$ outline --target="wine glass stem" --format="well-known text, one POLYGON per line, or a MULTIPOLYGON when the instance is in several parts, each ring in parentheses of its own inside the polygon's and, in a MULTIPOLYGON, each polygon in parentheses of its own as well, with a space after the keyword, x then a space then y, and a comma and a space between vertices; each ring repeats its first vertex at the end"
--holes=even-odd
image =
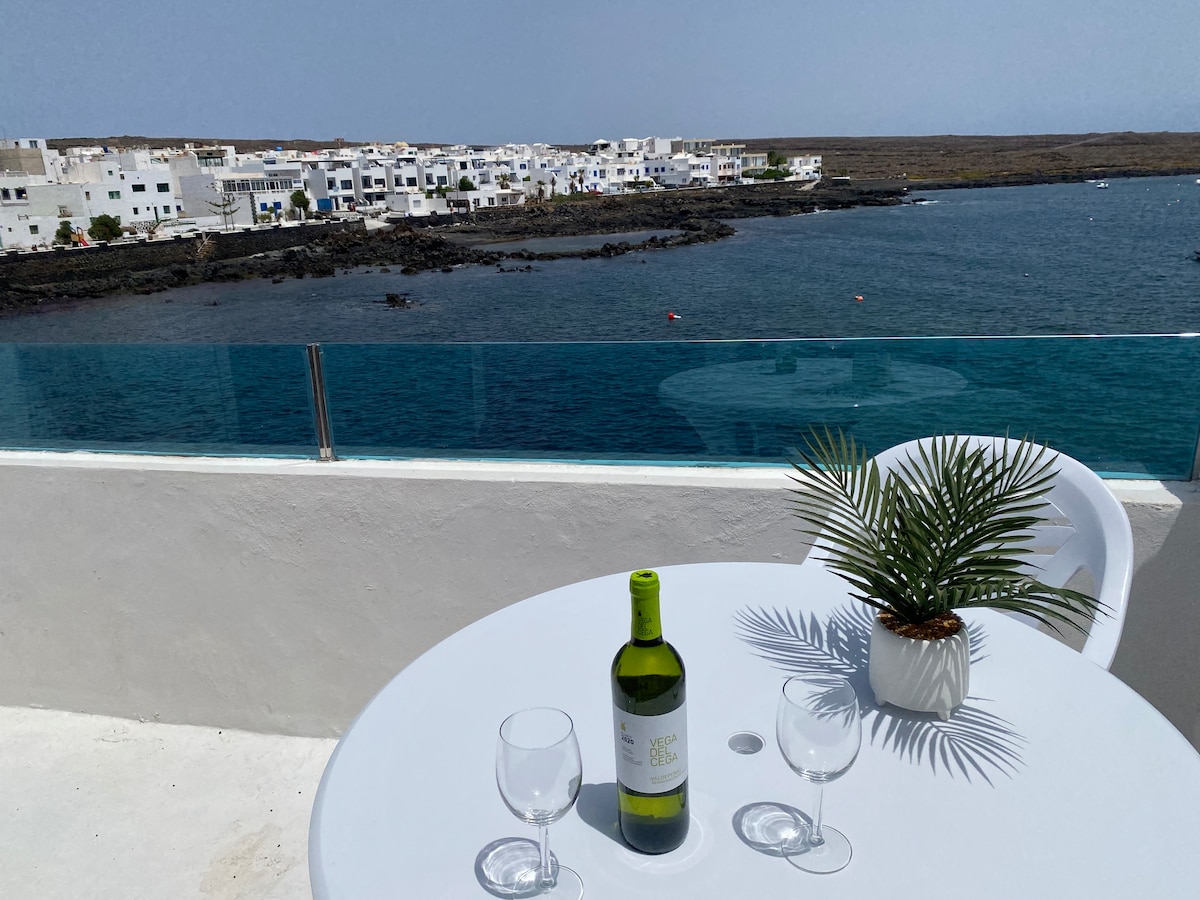
POLYGON ((548 836, 548 826, 542 823, 539 827, 539 846, 540 856, 539 879, 539 888, 545 890, 554 886, 554 880, 551 872, 548 836))
POLYGON ((824 839, 821 828, 822 824, 823 785, 817 785, 817 791, 815 807, 812 817, 812 823, 809 838, 809 843, 815 846, 819 846, 824 843, 824 839))

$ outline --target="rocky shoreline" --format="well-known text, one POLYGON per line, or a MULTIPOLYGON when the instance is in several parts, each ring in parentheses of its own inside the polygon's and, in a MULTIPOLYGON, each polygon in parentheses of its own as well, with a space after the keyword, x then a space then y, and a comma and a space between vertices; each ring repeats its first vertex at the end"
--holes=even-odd
MULTIPOLYGON (((260 250, 254 236, 215 260, 196 252, 182 253, 179 242, 143 242, 140 253, 124 253, 121 263, 82 251, 53 251, 0 259, 0 310, 22 310, 51 302, 75 302, 112 294, 148 294, 188 285, 260 279, 323 278, 363 268, 407 274, 470 265, 492 265, 503 271, 522 268, 520 264, 566 258, 604 258, 720 240, 736 232, 732 223, 741 218, 797 215, 816 211, 921 202, 920 192, 957 188, 1026 185, 1085 181, 1086 174, 999 173, 970 178, 912 180, 882 179, 867 182, 803 184, 791 182, 607 196, 578 195, 550 202, 421 219, 404 219, 382 227, 365 228, 362 222, 342 222, 331 228, 294 228, 275 233, 286 245, 260 250), (503 249, 503 243, 522 239, 613 234, 615 239, 600 246, 568 250, 503 249), (638 242, 615 236, 648 231, 667 231, 638 242)), ((1131 168, 1108 177, 1186 174, 1191 170, 1168 171, 1131 168)))
POLYGON ((147 294, 187 285, 264 278, 273 279, 334 277, 338 272, 366 267, 410 274, 465 265, 493 265, 503 268, 506 260, 537 261, 567 258, 606 258, 637 251, 651 251, 719 240, 736 232, 728 221, 748 217, 793 215, 828 209, 899 204, 907 199, 904 187, 816 187, 794 183, 774 183, 765 185, 599 197, 581 196, 554 202, 425 219, 408 219, 380 228, 340 228, 332 233, 319 229, 288 229, 295 245, 213 260, 196 251, 182 257, 174 242, 161 242, 173 250, 155 261, 156 242, 145 243, 136 263, 114 268, 112 260, 74 250, 23 255, 0 266, 0 309, 23 309, 51 301, 71 301, 113 294, 147 294), (638 242, 619 240, 584 249, 539 252, 523 249, 510 252, 476 245, 531 238, 632 233, 651 230, 670 231, 638 242))

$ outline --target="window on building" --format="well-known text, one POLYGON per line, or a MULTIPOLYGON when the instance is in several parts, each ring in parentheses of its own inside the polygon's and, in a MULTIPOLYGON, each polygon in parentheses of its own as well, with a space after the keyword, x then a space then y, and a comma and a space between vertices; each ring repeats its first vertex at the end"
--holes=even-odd
POLYGON ((406 177, 406 186, 413 187, 417 187, 417 179, 414 177, 406 177))
POLYGON ((384 179, 376 178, 374 181, 374 185, 378 187, 385 187, 386 183, 384 179))
POLYGON ((161 193, 165 193, 170 191, 170 183, 156 183, 157 191, 161 193))
POLYGON ((30 147, 34 149, 38 149, 38 141, 36 140, 31 140, 30 143, 30 147))
POLYGON ((10 190, 7 188, 2 188, 0 191, 0 199, 5 200, 11 200, 10 190))
POLYGON ((121 199, 121 193, 118 189, 114 191, 108 191, 108 198, 111 200, 117 200, 121 199))
POLYGON ((260 205, 260 212, 266 212, 268 209, 268 204, 265 202, 261 202, 260 205))
POLYGON ((335 180, 331 179, 327 179, 327 188, 331 190, 336 189, 336 184, 335 180))
POLYGON ((487 199, 489 207, 490 206, 494 206, 495 204, 495 197, 488 197, 487 199))
POLYGON ((162 209, 163 213, 168 214, 169 214, 171 210, 169 205, 163 205, 162 209))
POLYGON ((90 191, 85 191, 85 200, 89 201, 91 200, 91 196, 90 191))
POLYGON ((132 191, 136 193, 146 191, 146 184, 132 184, 132 191))
POLYGON ((446 186, 448 183, 447 176, 442 175, 438 175, 436 179, 438 186, 446 186))
MULTIPOLYGON (((519 165, 519 169, 522 170, 526 170, 527 168, 527 164, 525 163, 520 163, 519 165)), ((543 169, 545 167, 544 163, 543 165, 543 169)))
POLYGON ((282 209, 282 201, 273 201, 273 208, 278 211, 282 209))
POLYGON ((39 226, 32 224, 29 227, 30 234, 35 235, 39 234, 39 226))
POLYGON ((23 187, 16 187, 15 190, 15 199, 19 200, 23 200, 27 199, 27 190, 23 187))
POLYGON ((140 207, 133 207, 133 211, 134 215, 138 215, 140 211, 140 207))
POLYGON ((340 184, 342 190, 353 190, 353 184, 352 180, 341 180, 340 184))
POLYGON ((362 187, 365 189, 370 189, 372 186, 372 182, 371 178, 363 176, 361 180, 362 182, 362 187))

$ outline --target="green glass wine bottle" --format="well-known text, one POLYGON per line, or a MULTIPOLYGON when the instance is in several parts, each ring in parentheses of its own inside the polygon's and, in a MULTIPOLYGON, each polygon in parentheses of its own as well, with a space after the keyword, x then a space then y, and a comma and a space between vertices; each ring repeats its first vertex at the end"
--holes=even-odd
POLYGON ((611 667, 619 821, 621 833, 628 844, 641 852, 655 854, 671 851, 683 843, 689 827, 685 668, 680 654, 662 638, 659 595, 660 585, 656 571, 642 570, 630 574, 632 613, 631 640, 617 652, 611 667))

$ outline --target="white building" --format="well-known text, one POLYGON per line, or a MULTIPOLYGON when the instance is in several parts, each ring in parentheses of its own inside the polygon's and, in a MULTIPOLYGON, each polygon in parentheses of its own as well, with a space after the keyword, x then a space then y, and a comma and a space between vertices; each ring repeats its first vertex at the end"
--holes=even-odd
MULTIPOLYGON (((0 143, 0 241, 6 247, 49 244, 62 218, 85 230, 96 215, 111 214, 130 230, 152 233, 167 223, 197 227, 245 227, 264 219, 275 221, 293 214, 291 197, 303 189, 314 213, 418 216, 516 205, 550 199, 557 194, 583 192, 609 194, 648 189, 698 187, 744 182, 743 176, 766 166, 765 154, 746 154, 744 144, 718 144, 706 139, 651 137, 594 140, 586 153, 562 151, 543 143, 513 144, 484 148, 461 145, 421 150, 402 143, 343 147, 312 153, 284 150, 239 155, 233 145, 112 151, 103 147, 73 148, 62 156, 35 138, 0 143)), ((821 178, 820 156, 790 158, 789 164, 797 181, 821 178)))
POLYGON ((788 157, 787 166, 796 180, 807 181, 819 180, 822 176, 822 156, 808 156, 788 157))

